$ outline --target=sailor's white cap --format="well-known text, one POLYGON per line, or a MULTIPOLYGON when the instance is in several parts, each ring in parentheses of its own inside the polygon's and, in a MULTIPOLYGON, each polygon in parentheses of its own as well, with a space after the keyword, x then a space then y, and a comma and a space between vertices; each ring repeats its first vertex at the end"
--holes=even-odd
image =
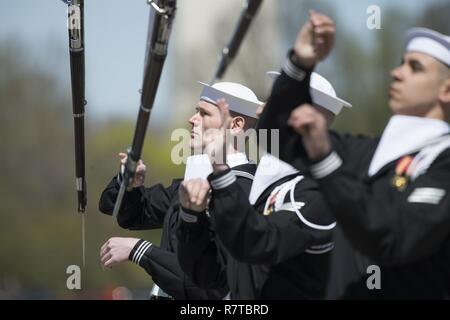
POLYGON ((219 82, 212 85, 212 86, 202 82, 198 82, 204 86, 199 99, 216 105, 218 100, 223 98, 229 106, 229 110, 251 117, 256 118, 256 110, 263 102, 259 101, 254 92, 248 88, 240 84, 231 82, 219 82))
MULTIPOLYGON (((322 107, 332 112, 333 114, 338 115, 343 107, 353 107, 350 103, 338 97, 333 87, 329 81, 322 76, 314 72, 311 74, 310 85, 310 90, 311 96, 313 103, 322 107)), ((275 71, 270 71, 266 73, 273 79, 280 75, 280 73, 275 71)))
POLYGON ((406 37, 406 51, 409 52, 413 51, 427 54, 448 66, 450 66, 450 37, 430 29, 424 28, 413 28, 408 31, 406 37))

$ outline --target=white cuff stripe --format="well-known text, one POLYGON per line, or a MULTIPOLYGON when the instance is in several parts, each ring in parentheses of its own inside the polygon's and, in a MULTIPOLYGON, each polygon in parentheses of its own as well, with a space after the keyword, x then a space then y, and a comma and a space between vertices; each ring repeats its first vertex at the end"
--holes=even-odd
POLYGON ((227 187, 236 181, 236 177, 233 172, 230 171, 230 172, 219 178, 211 181, 211 185, 213 189, 222 189, 227 187))
POLYGON ((291 62, 290 58, 287 58, 285 63, 283 67, 283 69, 288 76, 298 81, 303 81, 306 75, 306 72, 301 69, 300 69, 291 62))
POLYGON ((152 244, 151 243, 147 243, 143 248, 141 252, 137 258, 137 262, 136 262, 139 266, 140 262, 140 261, 143 256, 147 250, 152 244))
POLYGON ((138 253, 139 253, 142 248, 142 247, 145 243, 145 241, 143 241, 135 251, 132 257, 132 262, 135 262, 136 264, 136 257, 138 253))
POLYGON ((139 246, 133 255, 132 260, 134 263, 139 264, 140 259, 145 251, 147 250, 147 248, 151 246, 151 245, 152 244, 147 241, 143 241, 139 246))
POLYGON ((187 213, 182 209, 180 211, 180 216, 183 221, 190 223, 196 223, 198 220, 198 218, 194 215, 187 213))
POLYGON ((143 247, 148 242, 144 241, 143 241, 136 250, 133 255, 132 260, 133 262, 137 263, 136 260, 137 262, 137 257, 141 251, 143 247))
POLYGON ((323 178, 329 175, 336 170, 342 165, 342 160, 336 152, 333 152, 323 160, 320 162, 316 164, 311 166, 310 169, 313 176, 313 177, 318 179, 323 178))
POLYGON ((236 175, 234 176, 240 177, 238 176, 242 177, 252 180, 254 180, 254 175, 250 174, 250 173, 238 170, 230 170, 236 175))

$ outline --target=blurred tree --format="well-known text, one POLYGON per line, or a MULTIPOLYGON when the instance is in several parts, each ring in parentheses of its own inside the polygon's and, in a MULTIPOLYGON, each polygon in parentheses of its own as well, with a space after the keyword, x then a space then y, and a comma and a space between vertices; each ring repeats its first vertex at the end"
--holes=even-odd
MULTIPOLYGON (((300 26, 307 20, 309 8, 330 16, 335 20, 337 28, 335 46, 329 57, 318 65, 316 71, 325 76, 331 83, 340 97, 352 103, 353 108, 344 110, 336 119, 334 126, 338 131, 374 135, 382 131, 390 114, 388 106, 388 89, 390 82, 390 71, 401 59, 403 44, 404 32, 416 20, 398 9, 392 8, 382 8, 382 28, 378 30, 368 30, 365 24, 359 24, 353 29, 348 29, 337 14, 330 2, 321 2, 310 0, 298 1, 288 0, 290 5, 284 6, 282 13, 286 18, 282 20, 286 34, 291 36, 283 40, 291 47, 300 26)), ((367 13, 362 10, 361 14, 364 18, 367 13)), ((355 17, 354 22, 359 21, 355 17)))
MULTIPOLYGON (((174 118, 175 126, 187 127, 187 120, 194 111, 202 86, 197 81, 209 82, 215 73, 218 64, 221 51, 230 39, 235 29, 245 1, 216 1, 213 6, 209 0, 197 0, 194 7, 186 1, 180 1, 171 45, 170 54, 174 55, 176 74, 176 81, 173 85, 175 107, 179 110, 174 118), (202 24, 192 24, 191 20, 193 16, 201 17, 202 24), (199 7, 205 12, 199 15, 199 7)), ((220 81, 229 81, 241 83, 252 89, 261 100, 265 99, 270 89, 271 82, 269 77, 264 76, 267 70, 279 69, 280 56, 285 54, 280 49, 280 16, 278 12, 279 7, 276 1, 264 1, 253 21, 241 45, 237 55, 224 76, 220 81)))
MULTIPOLYGON (((102 190, 117 171, 118 166, 117 153, 127 148, 135 125, 129 121, 117 120, 94 122, 87 109, 86 146, 86 172, 88 187, 87 226, 87 266, 82 271, 82 290, 78 292, 68 291, 66 287, 66 268, 73 264, 81 265, 81 225, 79 215, 76 211, 74 167, 73 125, 70 92, 63 91, 53 76, 36 66, 27 63, 24 45, 13 42, 2 42, 0 46, 0 104, 2 108, 0 120, 0 147, 3 151, 0 169, 1 224, 0 231, 2 238, 0 245, 0 296, 29 298, 76 297, 94 298, 106 288, 125 286, 136 290, 142 288, 141 298, 146 297, 151 286, 151 278, 140 268, 130 263, 115 268, 108 272, 101 270, 98 260, 100 247, 110 236, 127 236, 144 238, 159 244, 160 230, 141 232, 130 232, 113 225, 112 218, 98 213, 98 201, 102 190)), ((169 183, 172 178, 181 176, 183 169, 172 164, 170 160, 171 140, 150 134, 146 140, 143 156, 151 173, 147 177, 146 185, 158 182, 169 183)), ((69 79, 69 70, 67 66, 67 79, 69 79)))
POLYGON ((432 5, 426 9, 420 18, 418 26, 430 28, 447 35, 450 35, 450 21, 449 17, 450 11, 450 2, 446 2, 444 3, 440 3, 432 5))
POLYGON ((340 131, 373 135, 379 134, 383 129, 390 115, 388 104, 388 90, 390 83, 390 72, 401 60, 403 52, 404 34, 412 18, 405 15, 402 11, 395 9, 385 9, 382 14, 382 30, 368 30, 363 34, 374 39, 371 44, 367 39, 355 37, 351 32, 339 32, 334 53, 331 60, 335 74, 332 79, 337 79, 335 87, 337 93, 353 104, 353 108, 345 111, 336 119, 335 126, 340 131))

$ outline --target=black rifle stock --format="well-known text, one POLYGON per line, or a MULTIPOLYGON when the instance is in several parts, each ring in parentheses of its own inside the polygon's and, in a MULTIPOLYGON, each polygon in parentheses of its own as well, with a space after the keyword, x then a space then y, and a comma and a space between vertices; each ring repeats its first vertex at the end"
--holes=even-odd
POLYGON ((87 204, 85 170, 85 142, 84 129, 85 95, 85 58, 84 35, 84 0, 72 0, 70 1, 65 1, 68 5, 68 24, 69 40, 72 99, 74 122, 75 155, 76 171, 76 185, 78 197, 78 212, 84 212, 87 204))
POLYGON ((138 161, 141 157, 142 150, 148 123, 158 87, 167 52, 171 29, 176 9, 176 0, 149 0, 148 2, 151 6, 150 18, 148 34, 147 51, 145 62, 144 73, 140 105, 133 139, 132 146, 129 150, 120 188, 113 212, 114 218, 118 214, 125 191, 130 191, 130 187, 134 178, 138 161))

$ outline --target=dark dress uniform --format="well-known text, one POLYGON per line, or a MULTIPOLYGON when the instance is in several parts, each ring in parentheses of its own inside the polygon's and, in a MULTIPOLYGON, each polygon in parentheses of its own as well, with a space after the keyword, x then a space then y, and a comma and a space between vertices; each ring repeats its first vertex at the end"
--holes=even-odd
MULTIPOLYGON (((205 249, 202 258, 206 256, 210 247, 220 248, 226 258, 228 280, 232 299, 318 299, 323 297, 328 272, 329 256, 332 249, 331 234, 334 224, 325 203, 317 190, 318 186, 313 180, 307 179, 297 173, 282 177, 263 190, 253 206, 249 203, 248 194, 241 186, 231 170, 208 176, 213 191, 210 206, 210 214, 215 233, 215 242, 205 249)), ((193 278, 200 282, 212 283, 213 276, 206 279, 207 269, 213 259, 209 259, 207 264, 204 259, 191 267, 195 274, 193 278)), ((188 223, 180 226, 179 233, 184 233, 180 240, 184 238, 185 245, 189 247, 189 238, 199 238, 201 232, 207 237, 204 231, 189 229, 188 223)), ((180 258, 180 262, 189 259, 187 250, 182 251, 187 255, 180 258)), ((192 244, 193 249, 197 246, 192 244)))
MULTIPOLYGON (((368 173, 374 155, 380 143, 380 138, 357 137, 330 133, 333 151, 319 162, 308 166, 311 173, 320 185, 320 189, 338 222, 334 235, 335 247, 332 258, 330 278, 327 293, 328 298, 448 298, 450 283, 450 186, 450 143, 448 135, 437 136, 427 144, 416 150, 412 149, 385 163, 373 174, 368 173), (380 288, 370 286, 373 265, 380 270, 380 288), (416 172, 409 172, 407 163, 417 162, 416 172)), ((308 92, 310 71, 301 69, 289 58, 281 75, 274 84, 272 95, 261 118, 259 128, 279 129, 288 137, 289 144, 281 144, 280 158, 301 169, 305 169, 305 154, 300 137, 287 127, 286 121, 293 109, 303 103, 310 103, 311 99, 308 92)))
MULTIPOLYGON (((447 147, 436 154, 429 168, 415 178, 401 168, 403 162, 423 156, 430 156, 430 147, 439 147, 437 143, 424 148, 419 152, 408 154, 387 163, 373 175, 367 175, 371 159, 367 156, 374 154, 378 139, 364 141, 365 147, 360 149, 353 139, 336 137, 333 142, 334 150, 324 161, 334 157, 339 162, 339 158, 343 159, 344 163, 324 175, 317 176, 317 180, 335 215, 340 226, 340 230, 336 235, 341 243, 350 242, 355 251, 353 262, 360 276, 356 277, 354 272, 348 274, 350 259, 346 258, 350 253, 348 244, 336 249, 331 279, 337 279, 341 273, 349 275, 347 282, 343 287, 331 280, 329 297, 396 298, 429 298, 438 299, 448 296, 450 285, 450 201, 447 194, 450 190, 450 135, 442 136, 441 145, 447 140, 447 147), (371 274, 367 268, 373 264, 380 268, 381 284, 380 288, 368 289, 368 278, 371 274), (342 152, 345 147, 348 151, 342 152)), ((318 162, 311 170, 321 169, 324 162, 318 162)))
MULTIPOLYGON (((211 290, 212 289, 221 290, 225 287, 230 293, 226 298, 239 299, 255 299, 257 295, 253 286, 253 281, 264 277, 265 272, 265 268, 242 263, 234 259, 224 247, 216 233, 215 220, 215 216, 211 210, 200 213, 182 208, 179 221, 179 226, 177 231, 178 243, 178 256, 179 262, 182 268, 191 279, 202 288, 211 290)), ((236 177, 236 182, 240 187, 243 193, 248 196, 250 192, 256 165, 248 165, 247 168, 233 169, 232 171, 236 177)))
MULTIPOLYGON (((217 290, 204 290, 195 285, 182 270, 177 259, 177 248, 176 229, 178 224, 180 204, 178 190, 182 179, 176 179, 167 189, 159 183, 149 188, 140 187, 125 193, 121 208, 117 218, 118 224, 123 228, 131 230, 145 230, 163 228, 160 246, 139 241, 130 253, 130 260, 143 267, 153 280, 166 294, 175 299, 220 299, 228 293, 225 287, 223 291, 217 290)), ((108 215, 112 214, 120 185, 116 176, 102 193, 99 204, 100 211, 108 215)))

